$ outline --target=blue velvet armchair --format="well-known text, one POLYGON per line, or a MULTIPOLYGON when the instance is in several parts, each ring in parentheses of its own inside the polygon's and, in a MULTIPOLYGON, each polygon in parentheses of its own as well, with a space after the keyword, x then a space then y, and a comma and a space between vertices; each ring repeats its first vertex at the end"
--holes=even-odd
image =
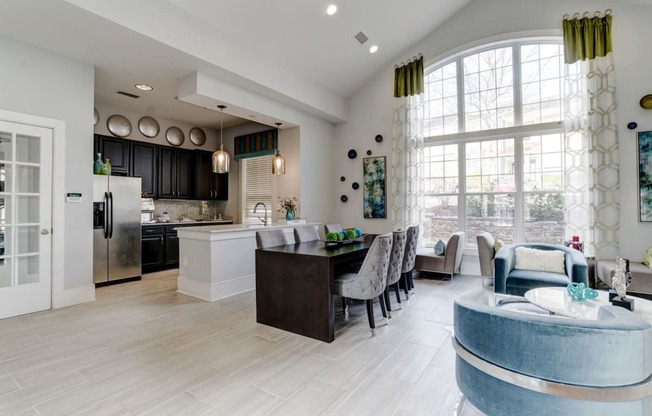
POLYGON ((539 287, 567 286, 570 282, 583 283, 588 286, 588 268, 587 263, 582 253, 574 249, 559 245, 536 243, 520 243, 503 246, 496 254, 494 261, 494 292, 500 294, 523 296, 528 290, 539 287), (525 247, 540 250, 557 250, 565 253, 565 273, 560 273, 519 269, 515 269, 516 261, 516 255, 515 251, 517 247, 525 247))

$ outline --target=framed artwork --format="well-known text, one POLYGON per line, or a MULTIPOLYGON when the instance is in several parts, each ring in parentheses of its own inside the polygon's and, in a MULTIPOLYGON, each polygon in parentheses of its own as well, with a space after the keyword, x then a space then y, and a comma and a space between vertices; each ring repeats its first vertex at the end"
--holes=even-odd
POLYGON ((652 131, 638 132, 638 150, 639 172, 639 192, 640 216, 639 220, 642 222, 652 222, 652 131))
POLYGON ((386 218, 386 156, 379 157, 369 157, 363 159, 363 214, 364 218, 386 218))

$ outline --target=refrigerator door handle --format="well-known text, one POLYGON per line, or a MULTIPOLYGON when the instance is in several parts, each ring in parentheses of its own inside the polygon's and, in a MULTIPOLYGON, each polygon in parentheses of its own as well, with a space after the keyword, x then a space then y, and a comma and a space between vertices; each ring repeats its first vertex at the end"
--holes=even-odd
POLYGON ((109 239, 113 237, 113 197, 112 192, 109 192, 110 210, 110 214, 109 212, 110 217, 109 226, 109 239))
POLYGON ((103 228, 104 238, 107 239, 109 238, 109 211, 108 213, 109 205, 109 196, 108 192, 104 192, 104 221, 103 228))

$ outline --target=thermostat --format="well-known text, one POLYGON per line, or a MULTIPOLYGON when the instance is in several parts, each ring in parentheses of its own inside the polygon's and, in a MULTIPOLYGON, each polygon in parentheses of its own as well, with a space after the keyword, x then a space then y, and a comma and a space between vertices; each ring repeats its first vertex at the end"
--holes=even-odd
POLYGON ((82 201, 82 193, 67 193, 66 196, 66 202, 73 202, 78 203, 82 201))

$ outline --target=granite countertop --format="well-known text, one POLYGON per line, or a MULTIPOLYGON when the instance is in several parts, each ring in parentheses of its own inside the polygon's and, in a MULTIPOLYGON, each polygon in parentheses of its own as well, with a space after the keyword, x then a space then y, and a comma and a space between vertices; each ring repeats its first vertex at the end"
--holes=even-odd
POLYGON ((211 224, 215 225, 224 224, 232 224, 233 220, 224 219, 220 220, 215 220, 193 221, 179 221, 161 222, 155 223, 157 222, 147 223, 141 223, 142 226, 151 226, 172 225, 189 225, 196 226, 194 225, 200 226, 203 224, 211 224))

